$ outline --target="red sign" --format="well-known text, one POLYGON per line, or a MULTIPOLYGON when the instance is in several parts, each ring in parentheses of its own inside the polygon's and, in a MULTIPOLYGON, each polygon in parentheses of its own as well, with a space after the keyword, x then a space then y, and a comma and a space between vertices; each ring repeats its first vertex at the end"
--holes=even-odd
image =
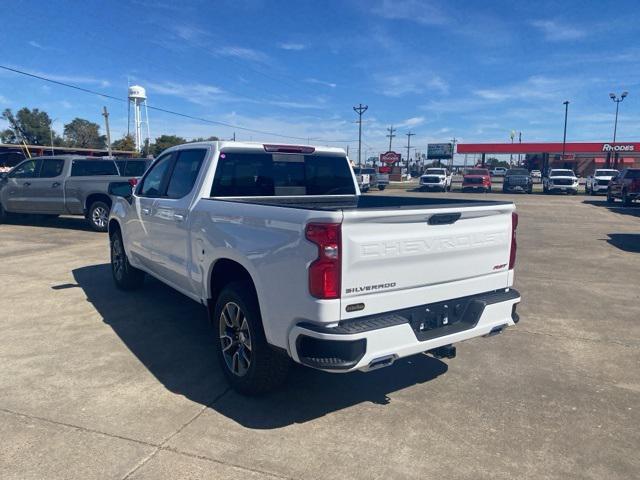
POLYGON ((383 163, 389 164, 390 165, 399 162, 401 159, 401 155, 398 153, 392 151, 388 151, 388 152, 381 154, 380 155, 380 161, 383 163))
POLYGON ((387 174, 391 172, 391 167, 389 166, 382 166, 378 168, 379 172, 380 173, 387 174))
MULTIPOLYGON (((476 144, 458 144, 457 149, 457 154, 474 153, 490 153, 497 154, 504 153, 508 154, 527 153, 561 153, 564 145, 560 142, 536 143, 524 143, 498 143, 476 144)), ((565 153, 599 153, 618 152, 623 153, 636 152, 640 152, 640 143, 636 142, 632 142, 624 143, 620 142, 612 143, 590 143, 567 142, 564 147, 565 153)))

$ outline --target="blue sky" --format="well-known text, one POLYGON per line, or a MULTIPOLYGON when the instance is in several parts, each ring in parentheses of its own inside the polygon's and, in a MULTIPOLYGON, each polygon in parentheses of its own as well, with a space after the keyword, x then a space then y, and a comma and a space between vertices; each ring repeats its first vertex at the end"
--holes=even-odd
MULTIPOLYGON (((636 1, 602 2, 574 1, 448 1, 390 0, 296 1, 238 0, 172 2, 168 0, 99 1, 13 1, 3 8, 2 51, 0 63, 124 98, 128 81, 147 87, 149 104, 249 128, 311 139, 313 144, 338 139, 337 145, 356 147, 357 127, 352 106, 360 102, 367 104, 363 137, 368 155, 387 149, 386 126, 398 128, 394 146, 406 145, 406 131, 416 132, 411 142, 423 151, 428 142, 445 141, 454 136, 464 142, 507 141, 512 129, 523 131, 523 141, 561 141, 565 100, 570 100, 568 140, 611 140, 615 107, 607 94, 629 90, 629 97, 622 103, 617 137, 621 140, 640 139, 640 10, 636 1)), ((54 127, 61 132, 62 124, 79 115, 102 124, 101 107, 109 107, 114 138, 126 132, 126 104, 106 100, 0 71, 0 107, 17 109, 23 106, 43 108, 56 120, 54 127)), ((189 137, 216 135, 229 138, 234 130, 150 111, 152 137, 165 133, 189 137)), ((270 136, 236 130, 238 139, 276 140, 270 136)))

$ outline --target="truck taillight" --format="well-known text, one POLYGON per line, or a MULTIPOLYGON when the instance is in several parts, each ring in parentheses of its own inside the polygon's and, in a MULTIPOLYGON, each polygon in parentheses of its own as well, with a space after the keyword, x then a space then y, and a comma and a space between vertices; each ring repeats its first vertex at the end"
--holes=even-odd
POLYGON ((310 223, 306 225, 305 235, 308 240, 317 245, 318 249, 318 255, 317 259, 313 261, 309 267, 309 290, 311 295, 317 298, 324 299, 333 299, 340 298, 341 291, 341 224, 337 223, 310 223))
POLYGON ((516 234, 518 223, 518 214, 512 211, 511 235, 510 259, 509 260, 509 269, 513 269, 515 265, 516 260, 517 246, 516 234))

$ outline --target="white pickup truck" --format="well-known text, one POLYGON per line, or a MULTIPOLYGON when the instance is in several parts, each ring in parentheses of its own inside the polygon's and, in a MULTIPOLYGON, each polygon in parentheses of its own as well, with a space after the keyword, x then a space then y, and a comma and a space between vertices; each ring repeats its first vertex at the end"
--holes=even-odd
POLYGON ((250 395, 272 389, 284 381, 290 360, 329 372, 367 371, 392 364, 396 359, 425 352, 441 357, 455 357, 455 343, 476 337, 496 334, 519 321, 516 308, 521 296, 513 289, 517 216, 512 202, 360 195, 354 175, 343 149, 234 142, 207 142, 177 146, 162 152, 134 189, 126 182, 112 182, 109 192, 115 197, 109 221, 112 274, 117 287, 127 290, 140 287, 148 273, 208 308, 216 335, 216 346, 224 372, 234 389, 250 395))

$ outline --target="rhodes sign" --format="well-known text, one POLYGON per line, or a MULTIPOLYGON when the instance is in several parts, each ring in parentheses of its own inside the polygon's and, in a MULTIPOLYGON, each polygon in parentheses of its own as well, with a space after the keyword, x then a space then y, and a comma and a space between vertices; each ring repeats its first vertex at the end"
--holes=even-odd
POLYGON ((635 152, 635 144, 617 144, 613 145, 608 143, 604 143, 602 147, 602 152, 635 152))
POLYGON ((392 165, 401 161, 401 154, 391 151, 387 152, 382 154, 380 154, 380 162, 388 165, 392 165))

